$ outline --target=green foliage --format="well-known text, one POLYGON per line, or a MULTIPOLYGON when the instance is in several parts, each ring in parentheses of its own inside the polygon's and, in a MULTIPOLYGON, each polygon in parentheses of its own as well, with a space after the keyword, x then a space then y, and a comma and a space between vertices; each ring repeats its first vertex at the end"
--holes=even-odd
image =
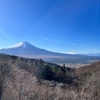
POLYGON ((49 64, 45 65, 42 67, 42 70, 39 76, 43 79, 48 80, 52 81, 50 80, 59 82, 64 83, 72 83, 73 79, 71 76, 72 75, 69 75, 67 71, 68 71, 67 68, 59 66, 53 66, 49 64))
POLYGON ((46 79, 47 80, 53 80, 55 76, 55 74, 52 70, 52 69, 53 68, 48 65, 47 65, 43 68, 42 73, 42 78, 46 79))

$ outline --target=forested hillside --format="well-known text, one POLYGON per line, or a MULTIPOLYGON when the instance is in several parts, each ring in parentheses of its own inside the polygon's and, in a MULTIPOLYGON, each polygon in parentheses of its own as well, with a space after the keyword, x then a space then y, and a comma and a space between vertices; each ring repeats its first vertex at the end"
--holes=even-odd
POLYGON ((0 54, 0 99, 3 100, 99 100, 100 96, 100 77, 99 79, 100 73, 100 62, 95 63, 91 65, 82 67, 83 68, 76 69, 66 68, 65 65, 61 66, 54 64, 49 63, 42 60, 28 59, 20 57, 15 56, 11 56, 2 54, 0 54))

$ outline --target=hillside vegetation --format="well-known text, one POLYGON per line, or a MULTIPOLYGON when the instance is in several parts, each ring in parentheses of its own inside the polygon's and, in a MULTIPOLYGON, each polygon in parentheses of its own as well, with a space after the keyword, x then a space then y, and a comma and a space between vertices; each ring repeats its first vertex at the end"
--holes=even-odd
POLYGON ((11 56, 2 54, 0 54, 0 100, 99 100, 100 96, 100 77, 99 79, 100 73, 100 62, 95 63, 91 65, 82 67, 77 69, 66 68, 65 65, 61 66, 54 64, 49 63, 42 60, 28 59, 20 57, 15 56, 11 56))

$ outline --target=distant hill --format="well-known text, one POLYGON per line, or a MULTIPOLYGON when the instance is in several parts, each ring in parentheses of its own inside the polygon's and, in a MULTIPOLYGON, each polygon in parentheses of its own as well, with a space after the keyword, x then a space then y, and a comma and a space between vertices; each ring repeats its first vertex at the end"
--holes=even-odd
POLYGON ((86 66, 79 68, 66 68, 65 65, 61 66, 43 61, 42 59, 38 60, 34 59, 28 59, 20 57, 15 56, 11 56, 2 54, 0 54, 0 100, 56 100, 99 100, 100 96, 100 62, 93 63, 92 65, 86 66))
POLYGON ((89 53, 87 54, 84 55, 91 56, 100 56, 100 53, 89 53))

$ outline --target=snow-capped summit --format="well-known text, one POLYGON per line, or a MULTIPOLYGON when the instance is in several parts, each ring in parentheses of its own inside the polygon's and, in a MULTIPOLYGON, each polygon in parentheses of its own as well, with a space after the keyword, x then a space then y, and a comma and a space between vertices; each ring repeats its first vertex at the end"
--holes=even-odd
POLYGON ((0 49, 0 53, 2 53, 14 55, 27 56, 40 55, 51 55, 52 54, 53 56, 53 53, 49 51, 36 47, 33 45, 25 41, 23 41, 19 43, 9 47, 8 48, 0 49))
POLYGON ((19 43, 12 46, 8 47, 8 49, 15 48, 20 48, 18 47, 26 48, 34 46, 32 45, 26 41, 23 41, 19 43))

